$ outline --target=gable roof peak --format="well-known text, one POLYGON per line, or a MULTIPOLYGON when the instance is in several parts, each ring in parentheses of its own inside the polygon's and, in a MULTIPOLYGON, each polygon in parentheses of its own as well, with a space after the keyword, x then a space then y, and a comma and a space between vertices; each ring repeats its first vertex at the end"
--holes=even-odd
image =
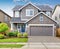
POLYGON ((29 2, 20 8, 18 9, 20 10, 30 4, 40 10, 42 9, 39 8, 31 2, 29 2))

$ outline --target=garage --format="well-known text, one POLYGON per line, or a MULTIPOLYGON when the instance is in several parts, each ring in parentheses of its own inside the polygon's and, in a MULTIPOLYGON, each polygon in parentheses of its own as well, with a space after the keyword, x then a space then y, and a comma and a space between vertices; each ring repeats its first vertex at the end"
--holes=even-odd
POLYGON ((29 27, 29 35, 32 36, 54 36, 54 25, 52 24, 30 24, 29 27))

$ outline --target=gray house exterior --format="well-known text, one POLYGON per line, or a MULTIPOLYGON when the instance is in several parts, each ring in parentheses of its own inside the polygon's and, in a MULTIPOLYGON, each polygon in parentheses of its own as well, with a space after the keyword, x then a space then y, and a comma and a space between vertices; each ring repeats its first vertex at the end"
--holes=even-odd
POLYGON ((11 23, 11 30, 17 30, 21 32, 22 33, 26 32, 30 35, 28 36, 55 36, 56 34, 55 30, 57 26, 57 22, 51 18, 52 14, 52 10, 53 10, 50 6, 46 5, 35 5, 30 2, 25 5, 21 6, 19 5, 14 7, 13 10, 13 16, 10 23, 11 23))

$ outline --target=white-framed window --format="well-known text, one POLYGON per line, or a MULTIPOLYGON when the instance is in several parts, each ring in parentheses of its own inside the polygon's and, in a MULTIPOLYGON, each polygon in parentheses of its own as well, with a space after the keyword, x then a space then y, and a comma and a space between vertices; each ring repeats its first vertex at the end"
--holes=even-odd
POLYGON ((50 16, 50 12, 46 12, 47 15, 50 16))
POLYGON ((8 17, 9 16, 5 15, 5 21, 8 21, 8 17))
POLYGON ((19 11, 15 11, 15 17, 19 17, 19 11))
POLYGON ((57 20, 57 17, 55 15, 55 20, 57 20))
POLYGON ((43 21, 43 16, 40 16, 40 21, 43 21))
POLYGON ((34 16, 34 9, 26 9, 26 16, 34 16))

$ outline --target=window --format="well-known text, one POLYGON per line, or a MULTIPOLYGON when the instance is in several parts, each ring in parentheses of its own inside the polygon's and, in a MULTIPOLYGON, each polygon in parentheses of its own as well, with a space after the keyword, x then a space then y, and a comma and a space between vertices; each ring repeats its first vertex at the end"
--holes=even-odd
POLYGON ((40 16, 40 21, 43 21, 43 16, 40 16))
POLYGON ((60 18, 60 13, 59 15, 59 20, 60 18))
POLYGON ((5 15, 5 21, 8 21, 8 17, 9 16, 5 15))
POLYGON ((26 9, 26 16, 34 16, 34 10, 32 9, 26 9))
POLYGON ((47 15, 50 16, 50 12, 46 12, 47 15))
POLYGON ((15 17, 19 17, 19 11, 15 11, 15 17))
POLYGON ((57 17, 55 17, 55 20, 57 20, 57 17))

